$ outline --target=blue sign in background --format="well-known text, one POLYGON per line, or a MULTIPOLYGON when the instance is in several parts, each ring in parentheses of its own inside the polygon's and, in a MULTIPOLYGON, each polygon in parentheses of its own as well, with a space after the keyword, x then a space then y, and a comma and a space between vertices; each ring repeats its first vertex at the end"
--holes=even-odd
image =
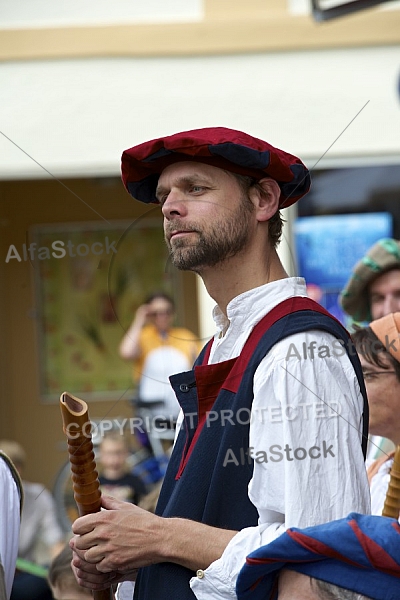
POLYGON ((392 236, 392 217, 390 213, 364 213, 362 214, 317 216, 313 217, 301 217, 296 220, 293 227, 298 264, 298 274, 306 278, 310 293, 323 306, 347 325, 349 320, 339 305, 338 296, 348 280, 356 263, 362 258, 370 247, 381 238, 392 236))

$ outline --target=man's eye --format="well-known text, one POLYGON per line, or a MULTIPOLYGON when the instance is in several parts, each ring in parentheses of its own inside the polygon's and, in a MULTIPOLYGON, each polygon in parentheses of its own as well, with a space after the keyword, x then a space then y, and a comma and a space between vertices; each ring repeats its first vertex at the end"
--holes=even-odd
POLYGON ((373 374, 375 373, 365 372, 363 375, 366 382, 375 380, 376 378, 377 377, 373 374))
POLYGON ((193 185, 191 188, 191 191, 195 193, 204 191, 204 186, 197 185, 193 185))

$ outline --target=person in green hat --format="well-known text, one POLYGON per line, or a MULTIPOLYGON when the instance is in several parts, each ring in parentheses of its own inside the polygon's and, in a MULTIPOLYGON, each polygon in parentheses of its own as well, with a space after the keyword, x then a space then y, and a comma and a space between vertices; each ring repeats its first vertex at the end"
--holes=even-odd
MULTIPOLYGON (((353 272, 341 294, 340 301, 343 310, 352 317, 353 321, 369 323, 393 313, 400 311, 400 241, 390 238, 382 238, 371 247, 363 258, 355 265, 353 272)), ((381 455, 380 451, 390 451, 391 442, 378 435, 372 435, 369 442, 367 465, 381 455)))
POLYGON ((376 320, 386 315, 400 310, 400 241, 390 238, 383 238, 374 244, 360 261, 355 265, 353 272, 341 294, 340 301, 343 310, 352 317, 354 321, 359 322, 376 320))

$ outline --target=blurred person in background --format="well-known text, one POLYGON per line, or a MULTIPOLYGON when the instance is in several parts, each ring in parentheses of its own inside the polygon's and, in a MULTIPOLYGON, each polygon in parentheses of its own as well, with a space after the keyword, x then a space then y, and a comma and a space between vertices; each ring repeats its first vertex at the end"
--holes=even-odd
POLYGON ((97 461, 99 472, 99 479, 102 492, 118 499, 136 504, 148 493, 145 485, 140 478, 131 473, 128 462, 129 452, 129 446, 126 437, 116 432, 110 433, 102 437, 99 447, 99 455, 97 461))
POLYGON ((138 399, 143 402, 154 402, 161 403, 153 407, 149 403, 149 411, 155 416, 163 417, 168 420, 176 420, 180 408, 175 395, 169 383, 169 375, 190 369, 198 354, 199 346, 193 333, 185 328, 172 326, 175 316, 175 307, 172 298, 163 292, 155 292, 146 299, 144 304, 137 309, 133 322, 127 331, 120 345, 119 351, 122 358, 133 361, 133 378, 138 388, 138 399))
MULTIPOLYGON (((369 322, 380 318, 386 315, 400 310, 400 242, 391 238, 383 238, 377 242, 368 250, 366 254, 354 267, 353 272, 341 294, 340 302, 344 311, 351 316, 354 322, 369 322)), ((370 429, 370 440, 367 455, 369 459, 377 458, 382 452, 386 452, 392 449, 391 443, 382 436, 372 434, 370 429)))
POLYGON ((9 457, 0 449, 0 600, 8 600, 10 597, 18 550, 20 523, 20 519, 23 501, 22 483, 19 475, 14 465, 9 457))
POLYGON ((86 600, 93 597, 91 591, 79 586, 76 580, 71 567, 72 555, 72 551, 67 544, 54 559, 50 565, 48 575, 48 580, 54 600, 86 600))
MULTIPOLYGON (((0 447, 12 460, 22 479, 24 498, 21 521, 18 557, 36 565, 47 565, 50 561, 60 550, 64 544, 64 535, 57 521, 53 497, 49 491, 41 484, 29 482, 23 479, 23 472, 26 461, 26 454, 21 445, 14 441, 8 440, 0 440, 0 447)), ((45 600, 52 598, 50 590, 45 579, 17 569, 13 585, 11 600, 45 600)))
MULTIPOLYGON (((369 427, 371 434, 387 438, 397 447, 400 443, 400 311, 385 316, 370 323, 369 327, 357 330, 352 336, 361 362, 368 396, 370 411, 370 423, 369 427)), ((373 461, 367 461, 368 472, 371 494, 371 513, 381 516, 389 483, 391 469, 393 464, 394 450, 373 461)))
POLYGON ((370 248, 364 257, 355 265, 353 272, 341 294, 340 301, 343 309, 356 322, 369 322, 380 318, 386 315, 400 310, 400 242, 390 238, 385 238, 380 240, 370 248))

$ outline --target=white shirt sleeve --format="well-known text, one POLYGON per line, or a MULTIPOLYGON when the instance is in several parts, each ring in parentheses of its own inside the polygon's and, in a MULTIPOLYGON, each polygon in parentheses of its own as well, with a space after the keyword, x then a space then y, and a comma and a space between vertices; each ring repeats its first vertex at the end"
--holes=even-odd
POLYGON ((3 567, 5 576, 5 582, 7 597, 10 597, 18 550, 20 522, 20 498, 17 486, 11 473, 7 465, 4 460, 0 459, 0 488, 1 492, 0 503, 0 561, 3 567))
POLYGON ((235 599, 236 578, 249 552, 272 541, 289 527, 306 527, 345 517, 352 511, 370 514, 369 490, 361 446, 363 401, 355 374, 348 357, 333 336, 318 330, 291 336, 278 343, 259 365, 254 378, 254 396, 250 428, 250 452, 254 459, 253 477, 249 485, 249 497, 258 510, 260 525, 242 530, 229 543, 222 556, 199 576, 191 579, 191 587, 198 600, 222 600, 235 599), (316 343, 312 354, 307 348, 311 342, 316 343))

